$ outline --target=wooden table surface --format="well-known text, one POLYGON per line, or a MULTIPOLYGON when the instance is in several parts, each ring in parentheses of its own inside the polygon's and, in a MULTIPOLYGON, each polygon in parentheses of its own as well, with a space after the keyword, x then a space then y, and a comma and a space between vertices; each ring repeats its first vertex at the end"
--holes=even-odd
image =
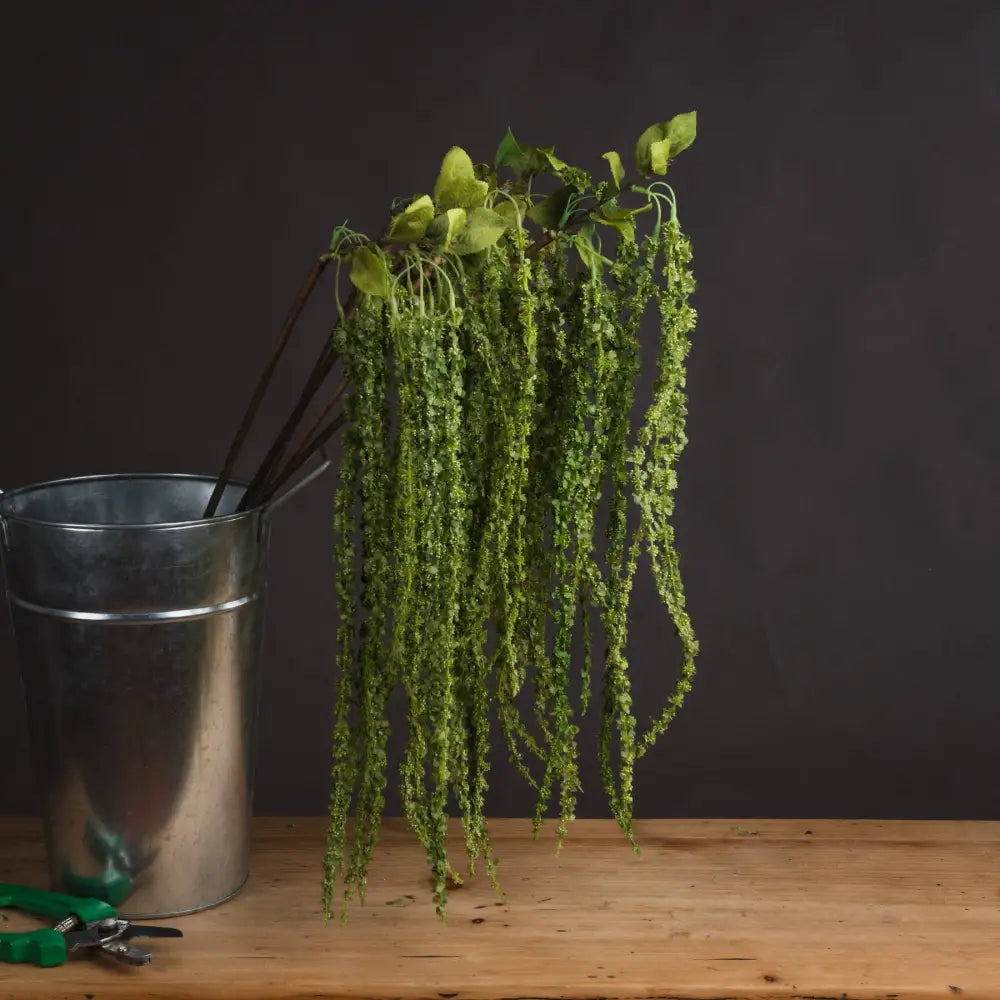
MULTIPOLYGON (((526 820, 496 820, 491 825, 507 899, 500 903, 482 875, 450 893, 447 924, 440 924, 429 901, 430 883, 423 855, 400 821, 387 823, 370 879, 367 906, 352 909, 348 923, 323 924, 318 903, 324 822, 270 818, 255 820, 252 876, 239 898, 211 911, 165 922, 182 927, 184 939, 155 941, 153 965, 136 969, 119 966, 102 956, 89 954, 52 969, 0 964, 0 999, 99 1000, 114 998, 353 998, 455 1000, 746 998, 1000 999, 1000 823, 796 820, 648 820, 635 823, 643 854, 634 857, 611 822, 577 820, 558 859, 551 826, 533 843, 526 820)), ((45 884, 42 845, 36 820, 0 818, 0 880, 45 884)), ((9 910, 5 930, 28 926, 9 910)))

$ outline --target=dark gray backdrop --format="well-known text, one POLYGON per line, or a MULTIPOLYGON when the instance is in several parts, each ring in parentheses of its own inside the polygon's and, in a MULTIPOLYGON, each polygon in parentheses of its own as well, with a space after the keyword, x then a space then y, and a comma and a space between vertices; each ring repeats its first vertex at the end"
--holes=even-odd
MULTIPOLYGON (((4 214, 0 307, 0 487, 77 474, 146 470, 214 472, 293 291, 336 221, 375 231, 392 197, 432 185, 441 154, 454 142, 487 159, 508 123, 527 141, 554 143, 565 158, 599 167, 606 148, 627 149, 646 124, 697 107, 701 135, 672 171, 685 225, 695 240, 700 321, 691 366, 691 444, 681 468, 678 532, 692 613, 703 644, 697 686, 680 719, 637 774, 640 814, 1000 817, 1000 702, 996 508, 1000 483, 998 307, 1000 8, 996 3, 674 2, 446 4, 275 2, 43 4, 7 17, 3 40, 4 214)), ((258 811, 322 812, 326 804, 333 631, 328 482, 300 498, 275 525, 256 798, 258 811)), ((0 811, 28 810, 34 804, 13 643, 5 617, 0 625, 0 688, 7 766, 0 770, 0 811)), ((636 590, 633 655, 642 705, 658 697, 675 670, 667 625, 645 577, 636 590)), ((279 373, 262 424, 273 431, 332 315, 329 295, 310 308, 298 350, 279 373)), ((494 773, 493 814, 525 813, 528 792, 502 763, 494 773)), ((604 814, 589 740, 582 813, 604 814)), ((265 442, 253 438, 244 473, 265 442)))

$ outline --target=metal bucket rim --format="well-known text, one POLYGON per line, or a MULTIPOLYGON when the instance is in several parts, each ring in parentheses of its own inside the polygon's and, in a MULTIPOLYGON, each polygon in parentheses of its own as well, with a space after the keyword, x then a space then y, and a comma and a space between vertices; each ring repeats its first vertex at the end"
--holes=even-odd
MULTIPOLYGON (((149 530, 170 529, 227 523, 251 516, 263 509, 262 505, 251 509, 213 517, 164 522, 95 523, 91 522, 58 522, 29 517, 5 509, 9 500, 29 492, 63 485, 107 481, 149 479, 201 481, 214 484, 218 477, 198 474, 174 473, 114 473, 106 474, 67 477, 31 484, 0 493, 0 517, 9 521, 60 529, 100 530, 149 530)), ((248 483, 235 479, 228 479, 226 485, 247 488, 248 483)))

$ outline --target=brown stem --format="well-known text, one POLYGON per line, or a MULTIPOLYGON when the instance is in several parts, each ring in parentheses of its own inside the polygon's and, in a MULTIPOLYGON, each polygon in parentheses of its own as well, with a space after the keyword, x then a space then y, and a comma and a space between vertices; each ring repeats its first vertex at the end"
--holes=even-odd
MULTIPOLYGON (((244 495, 238 509, 242 511, 259 501, 259 495, 280 462, 290 440, 317 392, 331 370, 338 356, 332 347, 332 343, 328 340, 319 356, 296 404, 253 478, 244 495)), ((340 324, 350 318, 356 309, 358 292, 356 286, 352 288, 339 320, 340 324)), ((384 235, 388 228, 388 222, 377 245, 384 249, 391 249, 391 244, 384 235)))
MULTIPOLYGON (((238 509, 244 511, 259 502, 261 490, 279 463, 290 440, 317 392, 336 362, 338 356, 329 337, 320 352, 298 400, 267 453, 246 491, 238 509)), ((352 315, 357 303, 357 290, 353 289, 344 310, 344 320, 352 315)))
POLYGON ((326 266, 333 257, 325 253, 317 259, 299 290, 259 377, 251 399, 229 448, 221 470, 203 516, 208 519, 214 515, 233 470, 235 464, 280 358, 302 311, 326 266))
POLYGON ((622 193, 628 190, 632 190, 635 186, 633 181, 622 185, 618 191, 613 191, 594 205, 586 209, 584 214, 581 218, 567 224, 559 229, 544 231, 525 252, 526 257, 533 259, 537 257, 543 249, 552 243, 560 233, 567 233, 582 226, 591 213, 618 197, 622 193))
POLYGON ((324 428, 314 435, 313 439, 294 456, 289 461, 272 486, 265 491, 260 502, 267 502, 305 463, 316 452, 335 434, 346 421, 346 416, 342 411, 324 428))
POLYGON ((261 492, 262 496, 267 497, 273 495, 275 489, 287 479, 286 470, 297 458, 313 444, 312 439, 325 420, 332 412, 340 399, 347 386, 347 377, 342 377, 322 410, 316 417, 307 429, 301 436, 297 445, 292 451, 292 457, 284 468, 278 468, 268 479, 263 486, 261 492))

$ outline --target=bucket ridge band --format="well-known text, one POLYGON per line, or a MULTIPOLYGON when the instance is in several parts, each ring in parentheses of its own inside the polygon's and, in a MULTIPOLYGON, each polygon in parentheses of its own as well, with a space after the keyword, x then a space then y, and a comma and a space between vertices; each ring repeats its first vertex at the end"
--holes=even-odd
POLYGON ((10 602, 27 611, 61 619, 94 622, 121 623, 152 623, 196 620, 231 611, 255 601, 259 598, 259 594, 255 593, 233 600, 195 608, 163 611, 117 612, 97 612, 50 608, 27 601, 8 591, 8 598, 10 602))

